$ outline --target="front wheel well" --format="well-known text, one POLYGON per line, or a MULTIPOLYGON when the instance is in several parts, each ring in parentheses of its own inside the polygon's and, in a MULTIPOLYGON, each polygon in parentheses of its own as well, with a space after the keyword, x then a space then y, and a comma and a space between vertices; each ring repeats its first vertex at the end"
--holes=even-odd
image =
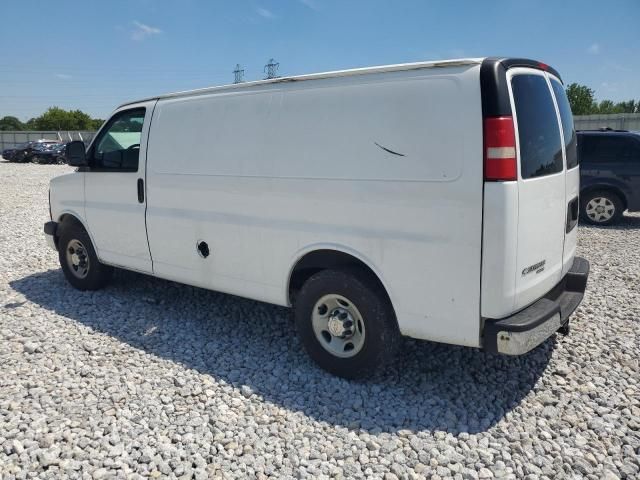
POLYGON ((58 220, 58 228, 54 237, 54 241, 57 248, 58 246, 58 242, 61 232, 65 225, 74 225, 86 231, 86 229, 81 221, 77 217, 72 214, 67 213, 60 216, 58 220))
POLYGON ((328 249, 311 251, 300 258, 292 270, 290 275, 288 287, 288 297, 290 304, 294 303, 296 294, 308 279, 317 272, 328 269, 336 269, 355 268, 363 272, 374 281, 379 290, 385 297, 393 309, 393 306, 389 294, 378 276, 366 263, 354 256, 344 252, 328 249))
POLYGON ((78 225, 81 228, 86 230, 84 226, 80 220, 76 217, 74 215, 70 214, 67 213, 60 216, 58 223, 61 225, 67 223, 78 225))

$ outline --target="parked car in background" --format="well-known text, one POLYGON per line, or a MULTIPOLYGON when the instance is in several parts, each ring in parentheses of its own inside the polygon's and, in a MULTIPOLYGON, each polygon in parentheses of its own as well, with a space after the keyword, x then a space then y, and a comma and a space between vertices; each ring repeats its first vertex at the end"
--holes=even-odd
POLYGON ((610 225, 619 221, 624 211, 640 211, 640 132, 607 129, 578 131, 579 156, 581 167, 581 216, 587 222, 598 225, 610 225))
POLYGON ((27 142, 22 144, 18 144, 12 148, 4 149, 2 152, 2 158, 6 160, 12 161, 15 155, 16 151, 27 146, 27 142))
MULTIPOLYGON (((59 140, 40 139, 35 141, 31 141, 18 145, 13 151, 9 160, 13 162, 22 163, 30 162, 32 158, 34 150, 38 148, 43 146, 52 145, 60 143, 59 140)), ((4 151, 3 156, 4 158, 4 151)))
POLYGON ((65 157, 66 143, 57 143, 55 144, 44 144, 41 146, 36 146, 32 153, 32 162, 42 164, 64 164, 66 161, 65 157))

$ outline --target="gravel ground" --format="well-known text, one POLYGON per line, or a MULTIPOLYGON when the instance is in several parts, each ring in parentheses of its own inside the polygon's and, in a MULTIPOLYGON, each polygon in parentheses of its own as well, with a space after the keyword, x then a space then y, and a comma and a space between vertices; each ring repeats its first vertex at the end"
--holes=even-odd
POLYGON ((396 363, 367 383, 353 383, 327 375, 311 364, 294 335, 289 310, 126 272, 118 272, 111 286, 100 292, 80 293, 65 283, 55 255, 44 243, 41 226, 46 219, 48 178, 69 170, 66 166, 19 165, 0 162, 0 478, 135 478, 139 477, 222 478, 562 478, 640 478, 640 333, 640 216, 627 216, 620 227, 580 229, 580 254, 591 260, 592 270, 586 299, 573 317, 571 335, 551 339, 526 356, 512 358, 490 355, 477 350, 407 340, 396 363))

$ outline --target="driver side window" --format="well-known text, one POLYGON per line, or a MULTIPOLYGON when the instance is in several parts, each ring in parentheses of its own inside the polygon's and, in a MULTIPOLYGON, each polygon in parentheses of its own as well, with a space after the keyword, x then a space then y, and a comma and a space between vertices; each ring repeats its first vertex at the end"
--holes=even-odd
POLYGON ((95 144, 91 157, 91 167, 102 170, 127 171, 138 171, 138 166, 141 136, 145 112, 144 107, 121 112, 115 115, 101 133, 95 144))

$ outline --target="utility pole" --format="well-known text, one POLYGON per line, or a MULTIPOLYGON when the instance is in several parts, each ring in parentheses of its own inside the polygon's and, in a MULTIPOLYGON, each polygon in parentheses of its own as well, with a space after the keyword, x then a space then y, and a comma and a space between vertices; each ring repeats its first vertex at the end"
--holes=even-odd
POLYGON ((279 68, 279 63, 275 63, 275 61, 272 57, 269 61, 265 66, 263 71, 267 74, 266 75, 265 79, 271 79, 276 78, 278 77, 277 72, 278 66, 279 68))
POLYGON ((234 75, 234 84, 236 84, 244 82, 243 75, 244 77, 244 71, 239 64, 237 64, 235 70, 233 71, 234 75))

